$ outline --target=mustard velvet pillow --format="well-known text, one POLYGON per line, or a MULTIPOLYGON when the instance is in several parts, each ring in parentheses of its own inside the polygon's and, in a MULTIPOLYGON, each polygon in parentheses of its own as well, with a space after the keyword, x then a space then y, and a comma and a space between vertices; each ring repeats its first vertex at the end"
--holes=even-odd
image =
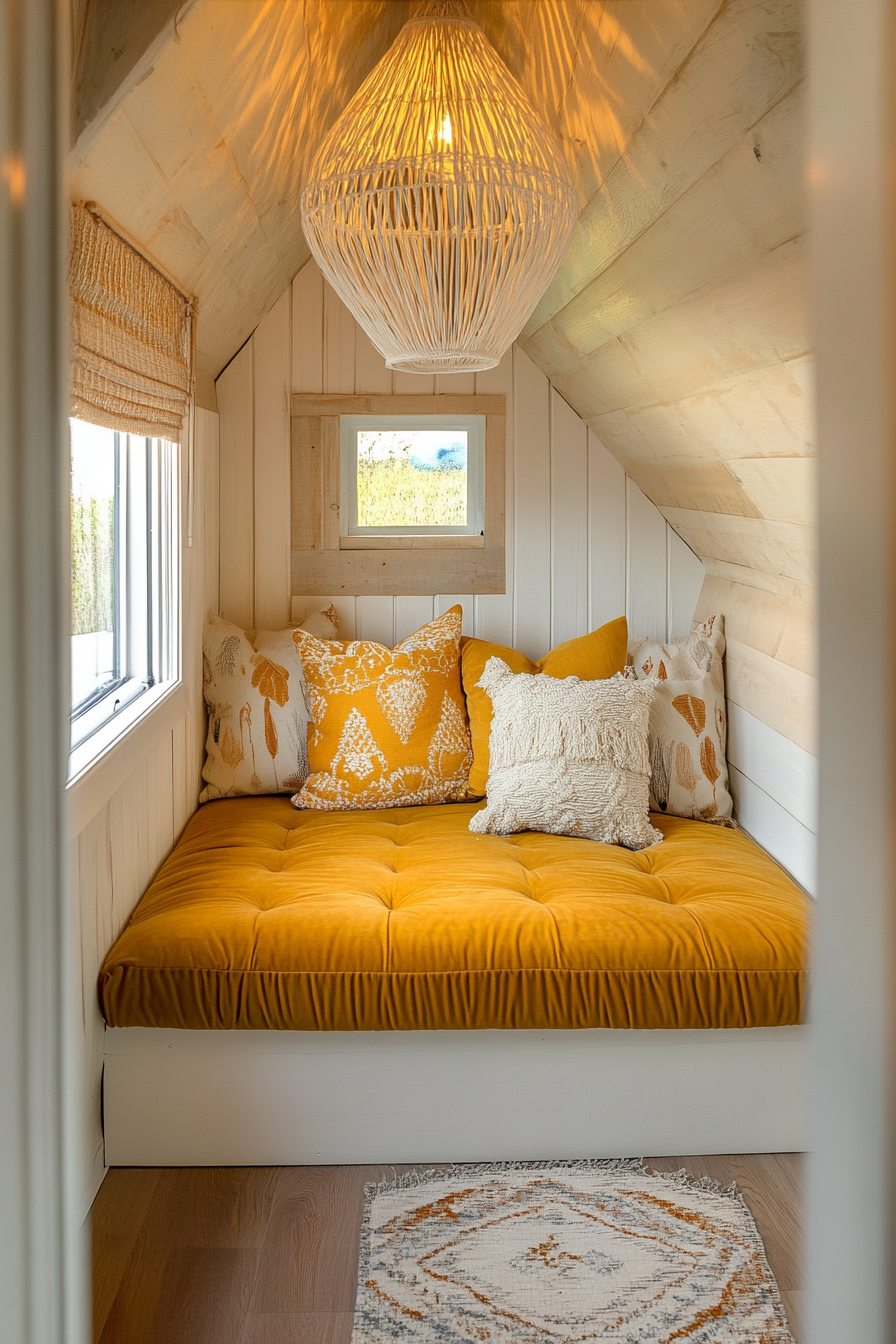
POLYGON ((462 677, 472 741, 473 760, 466 797, 479 798, 486 795, 489 770, 489 739, 492 723, 492 700, 479 683, 490 657, 500 658, 512 673, 543 674, 559 679, 574 676, 587 681, 608 679, 625 668, 627 647, 627 621, 623 615, 584 636, 561 643, 534 663, 524 655, 506 647, 478 639, 464 638, 461 645, 462 677))
POLYGON ((292 801, 297 807, 324 810, 358 810, 455 801, 465 796, 471 758, 470 741, 461 686, 459 654, 462 612, 459 604, 418 630, 391 650, 371 641, 322 641, 298 629, 294 635, 295 647, 304 667, 309 707, 313 721, 308 734, 309 777, 292 801))

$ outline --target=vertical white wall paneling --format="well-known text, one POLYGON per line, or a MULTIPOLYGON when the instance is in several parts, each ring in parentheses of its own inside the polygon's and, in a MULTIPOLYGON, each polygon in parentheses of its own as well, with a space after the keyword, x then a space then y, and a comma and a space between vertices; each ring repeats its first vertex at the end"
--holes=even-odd
POLYGON ((394 598, 385 596, 365 596, 356 598, 355 609, 355 638, 377 642, 391 648, 394 643, 394 598))
POLYGON ((586 425, 559 394, 551 387, 550 394, 551 533, 551 646, 586 633, 588 618, 588 431, 586 425))
POLYGON ((814 896, 816 890, 818 759, 734 703, 729 700, 727 752, 737 821, 814 896))
POLYGON ((323 322, 324 344, 324 391, 332 393, 353 393, 355 373, 355 336, 357 325, 346 307, 328 284, 324 289, 323 322))
MULTIPOLYGON (((355 393, 371 393, 387 395, 392 392, 392 372, 386 366, 383 356, 376 349, 363 329, 356 325, 355 338, 355 358, 354 389, 355 393)), ((295 391, 301 390, 296 386, 295 391)))
POLYGON ((183 826, 192 811, 202 785, 201 774, 206 733, 206 721, 202 696, 202 623, 207 612, 218 612, 219 605, 219 414, 202 410, 196 412, 196 451, 205 483, 204 508, 201 514, 203 532, 197 533, 194 518, 193 563, 202 557, 201 583, 194 586, 194 601, 189 613, 185 613, 184 639, 186 644, 190 639, 187 617, 194 623, 195 656, 193 690, 189 720, 190 728, 185 745, 188 764, 188 785, 185 792, 183 826))
POLYGON ((728 706, 728 761, 809 830, 817 833, 819 759, 791 741, 730 700, 728 706))
MULTIPOLYGON (((323 391, 330 393, 354 393, 359 341, 362 345, 360 365, 377 378, 370 355, 369 342, 343 303, 329 286, 323 284, 322 330, 317 335, 323 346, 323 391)), ((392 646, 393 598, 362 598, 336 599, 334 603, 341 614, 342 625, 340 631, 344 638, 370 639, 392 646)), ((309 331, 306 335, 307 340, 313 334, 309 331)))
POLYGON ((111 858, 108 829, 108 809, 104 809, 73 844, 77 846, 77 865, 78 911, 81 928, 81 978, 85 1051, 81 1064, 86 1120, 85 1129, 87 1148, 84 1158, 84 1212, 89 1208, 104 1175, 104 1161, 101 1116, 101 1094, 103 1039, 103 1025, 99 1010, 96 988, 97 975, 104 956, 112 940, 112 889, 111 858))
POLYGON ((435 390, 435 380, 434 376, 393 371, 392 377, 393 381, 393 393, 403 395, 432 395, 435 390))
POLYGON ((194 707, 191 703, 190 713, 176 724, 171 734, 171 789, 173 837, 178 836, 195 808, 198 794, 198 771, 199 755, 194 749, 194 736, 191 730, 194 707))
POLYGON ((551 478, 548 380, 519 347, 514 347, 514 507, 513 514, 514 548, 514 646, 531 658, 539 658, 549 649, 551 640, 551 478))
POLYGON ((476 375, 472 373, 450 373, 435 376, 435 393, 440 394, 471 395, 475 392, 476 375))
POLYGON ((667 545, 667 628, 670 641, 680 640, 689 634, 705 576, 703 564, 690 548, 667 523, 666 533, 667 545))
POLYGON ((201 460, 205 478, 204 497, 197 495, 197 510, 204 501, 202 517, 204 531, 200 542, 194 521, 194 549, 200 550, 204 556, 203 575, 203 598, 208 610, 217 611, 219 607, 219 573, 220 551, 219 536, 220 512, 219 415, 199 408, 196 413, 196 448, 201 460))
POLYGON ((323 369, 324 283, 322 274, 316 264, 307 264, 295 277, 292 283, 292 390, 298 392, 322 392, 324 388, 323 369))
MULTIPOLYGON (((455 595, 437 595, 434 604, 434 615, 441 614, 457 603, 463 607, 462 629, 463 634, 471 637, 477 634, 476 623, 475 597, 471 595, 455 595)), ((475 390, 475 374, 444 374, 436 376, 433 380, 433 389, 436 394, 473 394, 475 390)), ((396 616, 397 614, 397 603, 400 599, 396 599, 396 616)))
POLYGON ((348 641, 356 638, 356 597, 341 595, 336 597, 326 596, 315 597, 305 596, 293 597, 291 608, 291 621, 299 625, 309 612, 326 608, 332 605, 336 607, 340 618, 339 633, 339 640, 348 641))
POLYGON ((147 780, 149 793, 147 843, 147 883, 153 876, 164 857, 171 851, 178 831, 175 822, 174 776, 175 770, 175 751, 179 728, 184 724, 182 719, 171 732, 162 737, 149 757, 147 780))
POLYGON ((216 383, 220 421, 219 455, 220 467, 220 560, 219 565, 220 609, 225 618, 244 628, 252 628, 254 624, 254 535, 255 524, 253 339, 249 340, 220 376, 216 383))
POLYGON ((514 435, 513 350, 510 349, 495 368, 476 374, 475 389, 476 393, 504 395, 506 400, 505 466, 505 555, 506 573, 504 594, 478 594, 474 601, 476 637, 511 647, 513 642, 514 546, 514 435))
POLYGON ((667 634, 667 593, 666 570, 667 557, 666 524, 663 517, 631 479, 626 479, 627 532, 627 610, 630 644, 644 637, 665 639, 667 634))
POLYGON ((455 594, 442 594, 435 597, 435 615, 440 615, 455 605, 460 605, 462 609, 462 631, 464 635, 471 637, 477 637, 475 613, 475 599, 473 595, 455 594))
POLYGON ((394 642, 397 643, 406 638, 422 625, 432 620, 434 613, 433 597, 421 596, 406 596, 394 598, 394 642))
POLYGON ((140 763, 126 782, 110 801, 110 824, 113 886, 112 893, 113 939, 118 937, 141 889, 141 878, 146 868, 146 823, 147 801, 146 760, 140 763))
POLYGON ((181 552, 184 593, 182 624, 182 675, 193 690, 173 769, 182 777, 175 781, 175 823, 179 832, 195 807, 199 789, 205 727, 204 706, 199 691, 202 685, 202 629, 206 612, 217 610, 218 600, 218 414, 198 408, 195 415, 193 452, 194 466, 193 545, 181 552))
POLYGON ((289 492, 282 488, 290 473, 291 295, 288 289, 262 320, 252 339, 254 350, 254 458, 255 626, 260 629, 280 629, 289 621, 290 550, 291 511, 289 492))
POLYGON ((102 1135, 97 1138, 90 1087, 92 1074, 91 1060, 94 1050, 93 1029, 83 972, 86 951, 92 962, 93 930, 82 917, 78 839, 68 841, 66 863, 69 876, 68 895, 72 931, 76 936, 66 940, 65 950, 67 979, 70 986, 69 1009, 69 1066, 71 1078, 71 1103, 80 1120, 76 1137, 76 1170, 72 1174, 77 1210, 89 1209, 103 1173, 102 1135), (98 1171, 95 1175, 95 1159, 99 1148, 98 1171))
POLYGON ((729 770, 730 782, 738 823, 809 892, 814 895, 816 891, 816 837, 811 831, 732 765, 729 770))
POLYGON ((588 430, 588 524, 589 546, 589 600, 588 627, 593 629, 626 613, 626 557, 627 539, 626 516, 626 476, 622 467, 592 432, 588 430))

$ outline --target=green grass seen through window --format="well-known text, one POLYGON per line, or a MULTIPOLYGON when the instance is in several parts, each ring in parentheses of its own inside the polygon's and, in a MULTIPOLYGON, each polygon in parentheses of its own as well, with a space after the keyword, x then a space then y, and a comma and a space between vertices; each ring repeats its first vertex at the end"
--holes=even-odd
POLYGON ((467 522, 467 475, 465 470, 421 470, 406 460, 387 460, 358 461, 357 481, 358 493, 358 525, 374 527, 403 526, 464 526, 467 522))

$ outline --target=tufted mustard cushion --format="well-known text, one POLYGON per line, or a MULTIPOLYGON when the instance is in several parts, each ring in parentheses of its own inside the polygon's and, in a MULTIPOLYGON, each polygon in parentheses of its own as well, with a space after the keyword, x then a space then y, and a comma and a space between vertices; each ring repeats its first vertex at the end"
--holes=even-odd
POLYGON ((457 604, 391 649, 372 641, 321 641, 300 629, 294 632, 295 647, 304 665, 306 687, 313 718, 308 734, 309 776, 293 801, 297 807, 326 810, 389 808, 399 805, 447 802, 465 796, 471 758, 470 741, 460 675, 461 606, 457 604))
POLYGON ((468 824, 478 805, 466 803, 362 812, 301 812, 282 797, 214 801, 198 812, 139 904, 100 972, 100 996, 106 1021, 114 1026, 360 1030, 456 1028, 740 1028, 789 1024, 801 1021, 809 901, 780 868, 742 832, 721 830, 698 822, 652 815, 666 842, 639 852, 579 839, 527 832, 506 837, 470 834, 468 824))
POLYGON ((492 708, 490 696, 478 684, 490 657, 500 658, 514 673, 544 674, 562 679, 573 675, 584 681, 606 679, 623 670, 626 662, 627 640, 627 622, 625 617, 620 617, 583 636, 560 643, 535 663, 515 650, 488 641, 464 637, 461 643, 462 675, 471 732, 473 757, 466 794, 469 800, 485 796, 489 770, 489 740, 492 718, 492 708))

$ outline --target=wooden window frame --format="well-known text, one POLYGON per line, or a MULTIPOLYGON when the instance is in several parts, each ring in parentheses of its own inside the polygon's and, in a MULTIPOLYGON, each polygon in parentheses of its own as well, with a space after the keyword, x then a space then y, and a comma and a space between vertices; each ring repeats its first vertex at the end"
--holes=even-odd
POLYGON ((356 395, 294 394, 292 398, 291 443, 291 596, 426 596, 444 593, 487 594, 505 593, 505 460, 506 398, 501 395, 356 395), (340 417, 351 415, 411 416, 444 415, 485 416, 485 537, 438 535, 340 538, 340 417))

